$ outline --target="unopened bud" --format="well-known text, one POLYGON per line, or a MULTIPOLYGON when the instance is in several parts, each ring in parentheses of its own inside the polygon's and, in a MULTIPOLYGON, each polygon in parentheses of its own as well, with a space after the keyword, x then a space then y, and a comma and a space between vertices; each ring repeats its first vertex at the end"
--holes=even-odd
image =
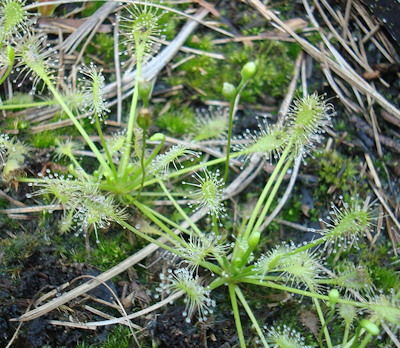
POLYGON ((151 141, 164 141, 165 139, 165 135, 161 133, 157 133, 153 134, 150 138, 151 141))
POLYGON ((255 75, 257 66, 255 62, 247 62, 243 67, 241 71, 241 75, 243 80, 248 80, 252 78, 255 75))
POLYGON ((328 296, 329 298, 329 302, 333 305, 335 305, 337 302, 340 296, 339 291, 337 289, 333 289, 331 291, 330 289, 328 296))
POLYGON ((378 326, 374 323, 371 321, 367 319, 362 319, 360 322, 360 326, 365 329, 368 333, 374 336, 376 336, 378 335, 380 331, 378 326))
POLYGON ((137 118, 137 122, 140 128, 144 129, 148 129, 150 127, 152 118, 152 112, 150 108, 140 108, 137 118))
POLYGON ((227 99, 230 100, 234 97, 236 93, 236 89, 235 86, 230 83, 224 82, 223 86, 222 91, 223 96, 227 99))
POLYGON ((258 244, 260 239, 261 233, 261 231, 255 231, 253 232, 252 232, 248 239, 248 245, 251 250, 255 250, 254 249, 258 244))

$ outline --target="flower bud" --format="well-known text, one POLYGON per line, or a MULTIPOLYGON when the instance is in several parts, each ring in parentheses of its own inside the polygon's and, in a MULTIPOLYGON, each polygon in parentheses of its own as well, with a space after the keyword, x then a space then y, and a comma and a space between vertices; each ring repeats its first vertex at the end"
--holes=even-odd
POLYGON ((222 91, 223 96, 229 100, 230 100, 234 97, 236 93, 236 89, 235 86, 230 83, 224 82, 223 86, 222 91))
POLYGON ((165 139, 165 135, 161 133, 157 133, 153 134, 150 138, 151 141, 164 141, 165 139))
POLYGON ((243 67, 241 71, 241 75, 243 80, 248 80, 252 78, 255 75, 257 67, 255 62, 247 62, 243 67))
POLYGON ((367 319, 362 319, 360 322, 360 326, 365 329, 368 333, 374 336, 376 336, 378 335, 380 331, 378 326, 374 323, 371 321, 367 319))
POLYGON ((251 250, 255 250, 254 249, 258 244, 260 239, 261 233, 261 231, 255 231, 249 236, 248 241, 248 245, 251 250))
POLYGON ((333 307, 336 304, 340 296, 339 291, 336 289, 332 289, 329 291, 328 298, 329 296, 329 301, 333 307))
POLYGON ((152 118, 152 112, 150 108, 141 108, 138 113, 137 120, 137 122, 140 128, 144 129, 148 129, 150 127, 152 118))

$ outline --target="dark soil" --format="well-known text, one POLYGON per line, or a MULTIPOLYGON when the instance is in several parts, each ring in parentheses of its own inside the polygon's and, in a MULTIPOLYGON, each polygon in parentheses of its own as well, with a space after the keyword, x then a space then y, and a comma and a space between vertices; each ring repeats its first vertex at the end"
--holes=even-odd
MULTIPOLYGON (((64 283, 84 274, 95 275, 99 273, 80 264, 66 265, 59 259, 51 255, 51 250, 43 250, 34 254, 25 261, 20 270, 16 280, 11 278, 9 274, 0 273, 0 301, 2 305, 0 309, 0 346, 5 346, 13 335, 19 322, 10 322, 10 319, 15 318, 23 314, 33 301, 49 291, 56 288, 64 283)), ((42 347, 47 344, 59 347, 74 347, 87 336, 92 335, 94 341, 104 340, 108 328, 100 328, 94 332, 90 331, 67 328, 48 324, 48 319, 68 320, 69 315, 82 320, 98 320, 99 318, 89 316, 87 312, 83 313, 75 309, 75 303, 68 305, 74 311, 56 312, 51 312, 47 315, 23 324, 20 332, 13 346, 18 347, 31 348, 42 347)), ((104 287, 98 287, 94 295, 107 301, 111 300, 104 287)))

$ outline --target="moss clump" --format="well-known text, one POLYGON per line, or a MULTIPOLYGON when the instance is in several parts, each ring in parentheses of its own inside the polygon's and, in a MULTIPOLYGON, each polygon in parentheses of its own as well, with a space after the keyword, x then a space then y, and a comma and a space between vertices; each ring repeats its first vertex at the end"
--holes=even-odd
POLYGON ((193 110, 189 107, 183 107, 179 109, 174 108, 164 114, 157 119, 157 125, 161 128, 165 130, 173 135, 183 135, 191 133, 194 127, 195 123, 195 114, 193 110))
POLYGON ((104 271, 114 266, 126 258, 133 253, 134 248, 127 240, 124 234, 119 234, 117 235, 103 235, 100 239, 100 243, 88 254, 81 242, 70 254, 71 259, 76 262, 81 262, 88 263, 101 270, 104 271))
MULTIPOLYGON (((196 36, 192 36, 189 45, 194 48, 214 52, 220 51, 225 55, 225 60, 219 60, 206 56, 197 56, 178 66, 175 75, 166 79, 170 85, 177 85, 181 84, 190 89, 196 90, 198 92, 187 97, 191 99, 198 98, 199 93, 203 99, 221 98, 221 90, 223 82, 238 83, 238 78, 232 79, 232 71, 239 71, 247 61, 257 61, 257 73, 242 93, 242 101, 247 102, 263 101, 267 96, 280 97, 284 95, 293 71, 293 62, 299 51, 297 44, 268 41, 254 42, 252 46, 246 46, 236 43, 231 43, 219 46, 213 44, 211 36, 206 36, 200 39, 196 36)), ((184 57, 179 55, 177 62, 184 57)))
POLYGON ((319 198, 325 196, 329 189, 337 189, 341 192, 349 192, 354 191, 358 186, 357 191, 361 192, 361 190, 365 187, 359 188, 360 180, 355 180, 355 177, 359 174, 358 164, 351 158, 347 158, 336 151, 331 151, 327 152, 323 152, 316 155, 316 160, 314 164, 317 166, 316 171, 317 169, 319 180, 318 191, 316 192, 319 198))
MULTIPOLYGON (((100 59, 104 62, 111 65, 114 61, 114 41, 112 33, 97 33, 88 48, 88 53, 94 55, 100 59)), ((89 57, 86 57, 86 64, 89 64, 93 60, 89 57)))

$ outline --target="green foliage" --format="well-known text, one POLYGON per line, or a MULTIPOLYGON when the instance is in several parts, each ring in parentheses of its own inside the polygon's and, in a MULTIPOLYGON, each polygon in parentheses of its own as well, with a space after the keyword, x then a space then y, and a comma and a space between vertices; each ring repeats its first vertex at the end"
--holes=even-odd
MULTIPOLYGON (((107 234, 103 236, 97 246, 88 254, 81 243, 74 248, 70 255, 75 262, 84 262, 92 265, 101 270, 106 270, 112 267, 122 261, 131 254, 134 250, 133 246, 128 242, 125 235, 120 233, 116 234, 113 233, 109 235, 107 234)), ((79 237, 80 241, 81 237, 79 237)))
POLYGON ((334 186, 342 192, 347 192, 355 190, 356 186, 359 186, 359 181, 355 180, 355 178, 359 172, 357 163, 351 158, 345 157, 336 151, 330 151, 328 152, 321 152, 317 154, 315 163, 318 164, 319 190, 323 196, 325 195, 330 186, 334 186))
POLYGON ((170 110, 158 118, 156 122, 159 127, 167 131, 173 135, 183 135, 191 133, 195 124, 195 114, 190 107, 182 107, 179 109, 174 109, 170 110))
MULTIPOLYGON (((243 91, 241 99, 246 102, 254 102, 257 100, 261 100, 267 96, 282 97, 290 80, 293 69, 293 60, 297 55, 299 50, 298 46, 294 44, 268 41, 254 42, 252 46, 241 46, 236 43, 230 43, 223 46, 224 60, 219 60, 201 55, 193 58, 177 67, 177 73, 167 79, 171 85, 177 85, 182 84, 201 93, 201 98, 207 99, 220 98, 221 94, 221 89, 224 82, 238 84, 238 76, 232 77, 232 71, 237 71, 241 69, 243 65, 250 61, 257 61, 257 74, 243 91)), ((212 41, 212 36, 205 36, 200 39, 195 35, 190 42, 190 47, 213 52, 218 52, 219 46, 213 45, 212 41)), ((187 97, 190 99, 198 98, 197 94, 187 97)), ((178 56, 177 61, 181 60, 183 56, 178 56)))
MULTIPOLYGON (((113 67, 114 57, 114 41, 112 33, 97 33, 94 37, 87 49, 89 54, 95 55, 95 56, 108 64, 111 64, 113 67)), ((91 57, 86 57, 85 61, 87 65, 88 64, 93 61, 91 57)))
POLYGON ((107 337, 106 341, 101 343, 96 344, 92 344, 80 343, 76 348, 127 348, 131 347, 132 341, 130 329, 127 326, 119 325, 112 329, 112 330, 107 337))
POLYGON ((30 139, 30 144, 36 148, 47 148, 55 145, 55 140, 57 139, 56 135, 54 131, 46 131, 38 133, 32 135, 30 139))

